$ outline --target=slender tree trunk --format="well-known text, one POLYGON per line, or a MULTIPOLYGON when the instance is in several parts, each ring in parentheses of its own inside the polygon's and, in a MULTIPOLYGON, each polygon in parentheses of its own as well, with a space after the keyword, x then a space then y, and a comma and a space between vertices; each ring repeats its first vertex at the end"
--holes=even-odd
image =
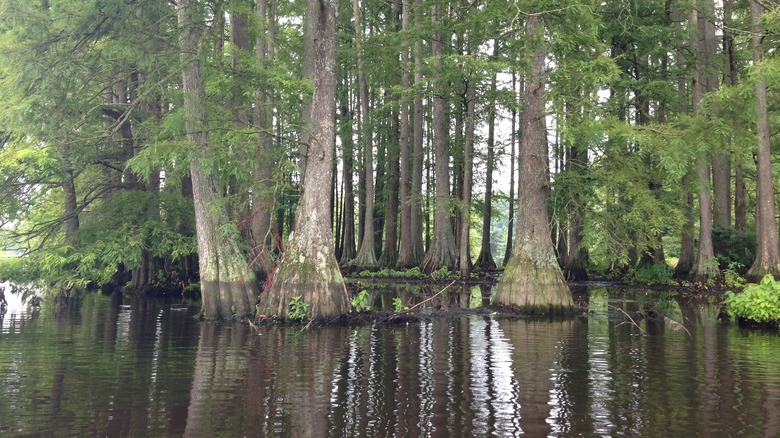
POLYGON ((180 34, 179 42, 181 54, 185 117, 185 127, 187 138, 196 150, 191 165, 195 216, 200 268, 201 288, 204 314, 208 317, 248 316, 253 312, 258 288, 253 272, 247 269, 244 255, 239 251, 238 236, 231 233, 225 235, 221 233, 228 221, 228 214, 224 205, 219 202, 221 193, 216 166, 209 162, 211 153, 208 142, 205 100, 205 86, 200 69, 202 36, 204 31, 204 13, 194 0, 180 0, 177 5, 180 34))
MULTIPOLYGON (((569 281, 586 281, 588 277, 586 266, 588 255, 587 250, 582 244, 583 239, 582 220, 586 205, 582 195, 578 193, 567 208, 568 222, 568 253, 565 258, 564 271, 565 278, 569 281)), ((588 152, 587 147, 580 143, 580 139, 575 137, 573 140, 574 144, 569 148, 567 162, 567 171, 579 175, 584 179, 585 175, 588 171, 588 152)), ((573 111, 581 111, 572 107, 573 111)))
MULTIPOLYGON (((461 207, 461 217, 459 239, 458 265, 462 279, 468 279, 470 275, 472 264, 470 252, 470 224, 473 178, 473 163, 476 107, 476 89, 477 85, 475 77, 470 77, 467 83, 465 129, 463 156, 463 177, 461 207)), ((476 60, 477 52, 475 47, 469 55, 476 60)))
MULTIPOLYGON (((490 90, 492 102, 488 109, 488 126, 487 149, 485 192, 482 229, 482 237, 480 253, 476 262, 477 266, 484 271, 494 270, 497 267, 492 255, 491 238, 492 212, 493 173, 495 157, 495 125, 496 113, 495 96, 497 85, 497 78, 494 72, 491 81, 491 86, 490 90)), ((493 59, 496 59, 499 53, 499 41, 494 39, 493 59)))
MULTIPOLYGON (((422 96, 416 92, 413 103, 413 132, 412 155, 411 192, 411 216, 410 229, 412 241, 412 253, 407 261, 410 267, 419 265, 424 255, 423 241, 423 227, 422 206, 423 198, 422 191, 424 151, 424 134, 423 125, 424 117, 422 96)), ((421 38, 415 41, 414 52, 414 81, 415 89, 423 84, 423 42, 421 38)), ((420 26, 423 24, 423 0, 416 0, 416 24, 420 26)))
MULTIPOLYGON (((685 219, 681 232, 681 249, 677 265, 675 269, 675 277, 686 277, 692 268, 696 258, 694 240, 695 224, 694 197, 691 187, 691 181, 694 177, 690 171, 681 178, 681 188, 685 198, 683 208, 685 219)), ((679 113, 684 114, 688 111, 688 88, 686 76, 684 40, 680 39, 676 42, 679 48, 675 55, 678 73, 677 80, 677 88, 679 113)), ((682 17, 679 0, 673 0, 671 7, 671 17, 676 34, 682 34, 682 17)))
MULTIPOLYGON (((717 57, 716 22, 714 0, 701 0, 700 28, 703 32, 703 61, 701 66, 703 70, 702 75, 703 94, 715 91, 719 88, 719 79, 721 70, 717 57)), ((719 148, 714 148, 712 162, 713 214, 714 223, 724 227, 730 227, 731 223, 731 158, 729 153, 719 148)))
POLYGON ((368 95, 362 50, 362 30, 360 22, 360 9, 358 0, 352 0, 355 32, 355 45, 357 53, 358 80, 360 109, 362 123, 360 127, 360 137, 362 145, 364 166, 365 204, 363 223, 362 237, 356 257, 351 263, 355 266, 361 268, 372 268, 378 266, 375 251, 374 206, 375 199, 374 184, 373 149, 368 121, 369 114, 368 101, 368 95))
MULTIPOLYGON (((777 278, 780 274, 780 250, 778 246, 778 234, 776 222, 772 173, 770 131, 767 101, 767 84, 765 72, 759 72, 760 78, 755 85, 757 125, 756 131, 759 144, 756 160, 757 187, 756 200, 756 235, 757 243, 755 260, 748 272, 747 276, 750 281, 758 281, 767 274, 771 274, 777 278)), ((763 30, 760 24, 760 16, 766 11, 759 0, 750 0, 750 12, 753 31, 752 41, 753 55, 753 65, 761 68, 763 56, 760 46, 763 35, 763 30)))
POLYGON ((74 246, 78 245, 77 234, 80 226, 74 172, 67 160, 69 149, 68 145, 65 144, 63 154, 64 159, 63 170, 65 176, 62 185, 64 193, 64 209, 65 237, 64 241, 65 245, 74 246))
MULTIPOLYGON (((699 246, 696 260, 691 270, 692 277, 697 281, 705 281, 716 276, 719 272, 714 253, 712 238, 713 217, 712 212, 712 202, 710 184, 710 164, 704 155, 697 158, 696 169, 698 177, 699 211, 699 246)), ((702 80, 703 76, 698 63, 693 65, 692 104, 693 117, 700 116, 700 104, 703 92, 702 80)), ((700 39, 697 32, 693 32, 691 38, 691 45, 695 53, 701 53, 700 39)), ((699 21, 697 8, 692 8, 690 15, 690 26, 696 26, 699 21)))
MULTIPOLYGON (((405 269, 419 264, 419 259, 414 260, 414 253, 415 237, 412 233, 412 180, 411 176, 412 156, 410 149, 410 124, 409 105, 405 94, 410 90, 410 82, 408 65, 409 61, 409 49, 407 39, 403 36, 401 54, 401 79, 402 95, 400 101, 400 240, 398 258, 396 265, 398 269, 405 269)), ((410 0, 402 0, 402 31, 408 31, 410 18, 410 0)))
POLYGON ((297 296, 301 302, 309 304, 307 318, 334 318, 348 312, 348 295, 335 257, 332 229, 329 218, 330 186, 335 136, 336 79, 337 61, 337 0, 307 0, 304 20, 309 33, 304 35, 304 39, 318 42, 313 53, 314 73, 314 83, 310 119, 311 132, 302 196, 296 212, 295 230, 266 291, 261 295, 258 307, 261 313, 286 318, 290 310, 289 303, 297 296))
MULTIPOLYGON (((273 142, 273 120, 272 99, 268 84, 260 84, 254 104, 254 124, 259 132, 255 146, 255 154, 252 175, 255 185, 250 198, 251 210, 249 220, 251 249, 250 254, 251 266, 259 279, 265 279, 272 268, 270 249, 270 243, 277 239, 273 232, 271 215, 274 202, 272 165, 274 161, 273 142)), ((256 12, 259 30, 255 45, 255 58, 259 68, 269 68, 274 56, 274 1, 257 0, 256 12)), ((249 50, 248 36, 245 50, 249 50)))
POLYGON ((348 87, 346 85, 342 91, 340 108, 341 122, 341 142, 343 154, 342 178, 344 183, 344 205, 342 241, 342 249, 340 262, 343 266, 347 264, 356 256, 355 229, 355 213, 353 179, 354 157, 354 145, 352 135, 352 111, 350 110, 349 103, 348 87))
POLYGON ((385 200, 385 210, 384 229, 385 241, 382 250, 382 254, 379 261, 379 266, 390 267, 395 266, 398 259, 398 223, 399 201, 399 152, 400 140, 398 136, 398 118, 394 111, 390 111, 390 133, 387 148, 387 156, 386 160, 387 166, 387 185, 384 191, 386 195, 385 200))
MULTIPOLYGON (((735 86, 738 82, 738 70, 737 59, 735 51, 735 45, 734 30, 732 14, 732 0, 723 0, 723 7, 724 26, 723 39, 723 51, 727 54, 728 66, 726 77, 726 81, 729 86, 735 86)), ((746 191, 745 186, 742 160, 738 159, 735 163, 734 188, 734 225, 737 230, 745 230, 747 223, 746 191)))
POLYGON ((519 209, 516 243, 511 257, 492 300, 496 304, 514 306, 533 312, 552 313, 567 311, 573 307, 573 301, 556 259, 550 231, 547 202, 549 197, 549 166, 546 123, 545 125, 544 64, 545 54, 542 37, 544 29, 541 16, 533 13, 526 18, 525 29, 525 43, 533 49, 532 62, 526 74, 527 80, 523 97, 523 126, 520 157, 520 182, 523 208, 519 209))
POLYGON ((435 271, 443 267, 454 269, 456 255, 455 240, 452 230, 449 212, 450 191, 449 182, 449 156, 447 144, 446 113, 446 102, 443 96, 445 83, 442 78, 443 60, 443 50, 442 33, 439 28, 442 17, 442 5, 438 2, 433 8, 433 24, 435 28, 432 38, 432 55, 434 59, 434 68, 433 79, 437 90, 432 98, 433 106, 433 135, 435 159, 435 191, 434 206, 435 212, 433 236, 430 245, 421 264, 421 271, 428 273, 435 271))
MULTIPOLYGON (((510 181, 508 215, 507 236, 507 240, 505 253, 503 261, 503 266, 507 265, 511 257, 513 241, 515 214, 514 208, 515 202, 515 165, 516 159, 515 150, 517 135, 516 127, 517 109, 512 106, 511 115, 511 133, 510 137, 511 141, 510 164, 510 181)), ((516 82, 516 73, 512 71, 512 93, 513 99, 517 99, 516 82)))

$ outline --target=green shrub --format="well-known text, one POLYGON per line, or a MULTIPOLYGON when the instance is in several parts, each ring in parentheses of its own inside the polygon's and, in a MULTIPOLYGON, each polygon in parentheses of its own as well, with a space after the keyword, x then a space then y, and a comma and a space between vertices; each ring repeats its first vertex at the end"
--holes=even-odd
POLYGON ((727 313, 733 318, 739 318, 760 323, 766 323, 777 324, 780 320, 780 282, 774 280, 770 273, 763 278, 759 284, 748 284, 741 293, 735 294, 730 291, 726 292, 726 298, 724 302, 727 313))
POLYGON ((351 304, 353 309, 357 312, 362 312, 370 310, 371 306, 370 305, 370 297, 368 292, 364 289, 359 292, 356 296, 351 299, 351 304))
POLYGON ((302 295, 294 296, 289 303, 289 310, 287 315, 287 319, 295 321, 302 322, 307 318, 307 314, 310 303, 306 303, 302 301, 302 295))
POLYGON ((740 230, 730 227, 725 227, 722 225, 714 224, 712 238, 715 255, 722 270, 732 263, 736 263, 743 266, 751 266, 754 260, 756 248, 756 239, 754 230, 740 230))
POLYGON ((374 271, 364 270, 357 273, 356 276, 363 278, 404 278, 419 279, 427 276, 420 271, 419 267, 415 267, 410 269, 400 271, 388 268, 384 268, 378 271, 374 271))
POLYGON ((634 275, 634 281, 637 283, 647 285, 673 285, 677 283, 673 279, 674 272, 671 267, 666 263, 662 263, 656 264, 649 267, 641 268, 637 269, 634 275))

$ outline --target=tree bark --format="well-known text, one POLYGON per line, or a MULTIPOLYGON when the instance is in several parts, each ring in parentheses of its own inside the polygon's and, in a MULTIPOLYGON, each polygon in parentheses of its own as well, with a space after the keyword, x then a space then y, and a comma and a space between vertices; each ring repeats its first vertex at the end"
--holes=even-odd
MULTIPOLYGON (((758 139, 758 151, 756 157, 757 188, 756 199, 756 237, 757 243, 755 260, 747 274, 748 280, 756 282, 766 275, 771 273, 776 279, 780 274, 780 250, 778 246, 778 234, 776 222, 772 173, 770 130, 767 102, 767 88, 766 73, 759 71, 760 77, 755 86, 757 124, 756 131, 758 139)), ((761 69, 763 55, 760 46, 763 35, 763 30, 760 24, 760 17, 765 11, 759 0, 750 0, 750 13, 753 30, 752 43, 753 52, 752 57, 754 67, 761 69)))
POLYGON ((200 69, 202 36, 204 31, 204 13, 194 0, 180 0, 176 7, 180 32, 179 43, 181 61, 183 66, 182 77, 184 95, 185 127, 188 141, 192 143, 196 150, 190 168, 193 187, 196 233, 198 244, 203 312, 208 317, 248 316, 253 312, 258 288, 253 272, 247 269, 244 255, 240 252, 236 234, 221 234, 228 220, 228 214, 224 205, 219 203, 221 191, 216 167, 209 162, 211 153, 208 141, 205 102, 205 86, 200 69))
MULTIPOLYGON (((414 260, 414 236, 412 232, 412 180, 411 176, 412 156, 410 149, 410 121, 409 106, 406 95, 410 89, 409 66, 409 48, 405 35, 402 41, 401 58, 401 79, 402 95, 400 101, 400 241, 396 267, 400 269, 408 268, 419 264, 419 259, 414 260)), ((410 14, 410 0, 402 0, 402 9, 401 18, 404 35, 409 28, 410 14)))
POLYGON ((340 133, 343 156, 342 177, 344 184, 344 205, 342 241, 342 249, 340 262, 343 266, 347 264, 356 256, 355 229, 355 217, 353 169, 354 167, 354 145, 352 137, 352 112, 349 106, 349 97, 346 85, 341 96, 340 111, 341 119, 340 133))
MULTIPOLYGON (((696 260, 691 270, 691 275, 695 281, 705 281, 718 275, 719 271, 715 257, 712 239, 713 216, 712 211, 712 202, 710 184, 710 165, 705 155, 697 158, 696 169, 698 177, 699 213, 699 246, 696 260)), ((692 113, 695 118, 700 115, 700 105, 703 91, 702 74, 698 62, 693 64, 692 105, 692 113)), ((697 32, 693 32, 691 38, 691 45, 695 53, 700 53, 701 46, 697 32)), ((696 26, 699 21, 697 8, 693 7, 691 11, 689 21, 691 26, 696 26)))
MULTIPOLYGON (((693 173, 689 171, 681 179, 681 187, 684 198, 683 211, 685 219, 681 232, 681 248, 678 262, 675 268, 675 277, 687 277, 694 264, 696 255, 694 241, 695 224, 694 201, 694 196, 690 187, 693 173)), ((679 48, 675 55, 678 73, 677 80, 677 88, 679 113, 684 114, 688 111, 688 87, 686 75, 684 40, 680 39, 676 42, 679 48)), ((679 0, 674 0, 671 9, 671 17, 676 34, 682 34, 682 17, 679 0)))
POLYGON ((368 104, 368 95, 362 50, 362 31, 360 21, 360 9, 358 0, 352 0, 354 21, 355 43, 357 55, 358 80, 361 122, 360 131, 360 139, 362 144, 364 168, 365 200, 365 205, 362 236, 357 255, 351 264, 359 268, 373 268, 377 266, 377 262, 375 250, 374 205, 375 200, 374 183, 373 150, 368 122, 369 113, 368 104))
MULTIPOLYGON (((517 110, 514 106, 511 111, 511 133, 510 137, 511 141, 510 164, 510 180, 507 233, 507 240, 503 264, 506 267, 511 257, 513 241, 515 214, 514 208, 515 202, 515 164, 516 160, 515 149, 517 137, 516 126, 517 110)), ((513 99, 517 99, 516 82, 516 73, 512 72, 512 93, 513 99)))
POLYGON ((442 5, 438 2, 433 8, 433 24, 435 28, 432 37, 432 55, 434 59, 434 68, 433 79, 436 89, 432 97, 433 121, 433 135, 435 159, 435 189, 434 206, 435 212, 433 238, 429 247, 421 263, 421 270, 426 273, 430 273, 444 267, 454 269, 456 254, 455 241, 450 220, 449 207, 450 200, 449 189, 449 156, 447 144, 446 113, 446 102, 443 95, 445 83, 442 77, 443 61, 443 50, 442 33, 439 27, 441 23, 442 11, 442 5))
MULTIPOLYGON (((461 214, 458 255, 458 265, 462 279, 468 279, 470 275, 472 264, 470 252, 470 224, 473 178, 473 163, 476 107, 476 89, 477 85, 475 77, 470 77, 467 82, 465 128, 463 156, 463 176, 461 206, 460 210, 461 214)), ((470 54, 471 58, 476 59, 477 55, 477 49, 473 48, 470 54)), ((469 43, 474 46, 474 41, 469 43)))
MULTIPOLYGON (((488 110, 488 127, 487 148, 485 193, 483 215, 481 247, 476 264, 481 270, 486 271, 495 270, 496 264, 492 255, 491 239, 492 209, 493 173, 495 157, 495 127, 496 111, 495 99, 491 97, 493 100, 490 104, 488 110)), ((491 79, 491 84, 490 91, 492 97, 496 95, 497 81, 495 72, 491 79)), ((499 40, 493 40, 493 59, 496 59, 499 53, 499 40)))
MULTIPOLYGON (((423 164, 425 154, 423 146, 424 142, 424 135, 423 124, 424 118, 422 96, 416 92, 413 103, 413 133, 412 156, 411 191, 411 220, 410 227, 412 242, 412 253, 408 260, 408 267, 419 265, 424 255, 423 240, 422 196, 423 164)), ((414 81, 415 89, 423 84, 423 42, 421 38, 415 41, 414 52, 414 81)), ((416 24, 421 26, 423 22, 423 0, 416 0, 416 24)))
POLYGON ((329 213, 331 173, 335 138, 336 77, 337 61, 337 0, 306 0, 305 28, 317 34, 304 36, 317 41, 313 61, 315 65, 310 122, 311 130, 302 196, 296 213, 295 230, 266 290, 261 296, 258 308, 261 313, 287 319, 293 297, 300 297, 301 302, 309 304, 306 314, 308 318, 334 318, 346 313, 349 307, 346 289, 334 253, 334 245, 329 213))
POLYGON ((385 238, 380 259, 377 264, 384 267, 395 267, 398 257, 398 224, 399 202, 399 151, 400 140, 398 136, 398 118, 395 111, 390 111, 390 133, 386 150, 386 173, 385 204, 384 233, 385 238))
MULTIPOLYGON (((250 198, 251 210, 249 218, 251 245, 250 258, 252 268, 259 279, 265 279, 272 269, 271 242, 275 241, 281 236, 275 236, 282 230, 273 230, 271 217, 274 203, 274 186, 272 165, 275 161, 273 147, 273 103, 268 84, 262 83, 258 88, 254 103, 254 124, 259 133, 255 145, 255 155, 252 175, 255 185, 250 198)), ((259 69, 269 69, 274 57, 275 13, 275 1, 257 0, 256 12, 259 30, 255 45, 255 58, 259 69)), ((250 50, 247 42, 246 50, 250 50)))
MULTIPOLYGON (((729 152, 717 147, 713 150, 712 165, 713 213, 714 223, 724 227, 731 227, 731 158, 729 152)), ((702 14, 699 18, 703 32, 703 61, 704 74, 703 93, 715 92, 719 87, 719 78, 721 71, 717 57, 716 25, 715 21, 715 5, 713 0, 702 0, 702 14)))
POLYGON ((543 23, 540 15, 532 14, 525 19, 525 42, 533 50, 531 67, 527 72, 527 80, 523 97, 523 126, 520 157, 520 182, 523 208, 519 210, 516 241, 511 258, 499 283, 492 301, 496 304, 514 306, 530 312, 553 313, 569 311, 573 306, 573 301, 556 259, 549 223, 547 201, 549 197, 549 167, 547 137, 545 118, 544 74, 543 23))

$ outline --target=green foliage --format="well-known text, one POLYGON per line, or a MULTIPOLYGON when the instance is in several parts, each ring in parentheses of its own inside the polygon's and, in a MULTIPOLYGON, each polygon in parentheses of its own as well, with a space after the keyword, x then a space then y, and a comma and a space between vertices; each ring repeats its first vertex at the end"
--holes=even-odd
POLYGON ((302 297, 303 296, 299 295, 292 298, 288 305, 289 309, 287 316, 288 320, 302 322, 307 319, 307 314, 310 303, 302 302, 302 297))
POLYGON ((370 296, 366 289, 362 289, 356 296, 351 299, 351 305, 353 309, 357 312, 362 312, 367 311, 371 309, 370 296))
POLYGON ((677 283, 673 280, 674 270, 665 262, 637 269, 634 275, 634 281, 637 283, 647 285, 673 285, 677 283))
POLYGON ((396 270, 389 268, 384 268, 378 271, 373 271, 365 270, 357 273, 356 276, 363 278, 396 278, 419 279, 425 278, 428 276, 421 272, 420 267, 415 267, 407 270, 396 270))
POLYGON ((394 297, 392 301, 394 310, 397 313, 407 310, 409 310, 409 307, 404 305, 403 301, 398 297, 394 297))
POLYGON ((734 228, 715 224, 713 228, 713 245, 716 257, 720 266, 725 267, 733 263, 743 266, 751 266, 755 258, 756 244, 755 232, 751 229, 745 230, 738 230, 734 228))
POLYGON ((459 274, 456 272, 451 272, 447 266, 444 266, 431 273, 431 277, 435 280, 442 280, 455 277, 459 274))
POLYGON ((725 308, 728 314, 733 318, 735 317, 759 323, 765 323, 776 324, 780 322, 780 282, 774 280, 773 276, 768 274, 757 284, 748 284, 741 293, 736 294, 730 291, 726 292, 726 298, 724 302, 725 308))
POLYGON ((740 272, 744 271, 745 266, 737 262, 731 262, 725 269, 721 270, 723 277, 723 282, 726 287, 730 288, 741 289, 745 287, 746 283, 746 279, 742 276, 740 272))

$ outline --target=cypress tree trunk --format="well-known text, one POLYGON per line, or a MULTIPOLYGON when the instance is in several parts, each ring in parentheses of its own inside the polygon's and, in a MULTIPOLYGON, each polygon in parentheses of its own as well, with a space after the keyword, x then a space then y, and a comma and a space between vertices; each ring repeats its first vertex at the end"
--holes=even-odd
POLYGON ((566 312, 573 307, 573 299, 556 260, 549 223, 547 203, 549 196, 549 168, 547 138, 545 121, 544 72, 545 53, 542 46, 543 23, 540 15, 532 14, 527 17, 525 25, 525 39, 528 46, 535 47, 531 67, 527 74, 527 80, 523 97, 523 126, 520 157, 520 170, 521 202, 523 206, 519 211, 515 247, 493 298, 493 303, 502 305, 515 306, 526 311, 548 313, 566 312))
POLYGON ((200 70, 200 57, 204 15, 198 4, 192 0, 180 0, 177 7, 180 36, 179 42, 183 67, 182 76, 187 139, 192 143, 196 150, 191 166, 197 241, 198 245, 203 311, 207 317, 247 316, 253 312, 258 288, 253 272, 247 269, 244 255, 239 251, 238 236, 231 234, 224 235, 220 232, 228 221, 228 214, 224 205, 220 205, 220 188, 217 167, 209 163, 210 155, 207 133, 207 121, 205 109, 205 89, 200 70))
POLYGON ((357 52, 358 68, 358 78, 360 109, 361 118, 360 135, 363 153, 365 194, 365 206, 361 238, 358 252, 351 264, 359 268, 372 268, 377 266, 375 250, 374 205, 375 201, 373 155, 373 150, 368 123, 368 95, 362 51, 362 30, 360 24, 360 10, 358 0, 352 0, 353 8, 355 32, 355 44, 357 52))
MULTIPOLYGON (((757 124, 756 130, 759 143, 758 152, 756 158, 757 165, 756 222, 756 237, 757 241, 756 258, 747 275, 748 280, 756 282, 768 273, 776 277, 780 274, 780 250, 778 246, 778 234, 776 222, 772 173, 770 131, 767 102, 767 83, 765 73, 761 72, 761 78, 755 85, 757 124)), ((750 12, 753 29, 752 43, 753 51, 753 65, 759 65, 763 57, 760 47, 763 30, 759 24, 760 16, 766 11, 757 0, 750 0, 750 12)))
POLYGON ((387 157, 386 161, 387 165, 387 184, 384 193, 386 194, 384 228, 385 241, 382 250, 382 254, 378 262, 380 266, 389 267, 395 266, 398 258, 398 223, 399 201, 399 147, 400 141, 397 135, 398 131, 397 117, 393 110, 390 113, 390 134, 387 149, 387 157))
MULTIPOLYGON (((695 228, 694 197, 690 185, 694 175, 690 172, 681 178, 681 188, 685 198, 683 209, 685 218, 685 222, 681 231, 681 249, 677 265, 675 269, 675 277, 687 277, 695 261, 695 253, 694 236, 695 228)), ((688 88, 685 69, 684 41, 678 39, 677 44, 679 48, 675 56, 679 73, 677 77, 677 90, 679 102, 679 112, 684 115, 688 110, 687 100, 688 96, 687 92, 688 88)), ((682 28, 682 19, 679 0, 675 0, 671 8, 671 13, 673 25, 677 34, 681 34, 682 28)))
MULTIPOLYGON (((696 260, 690 272, 695 281, 705 281, 717 275, 719 271, 715 260, 712 239, 713 220, 712 215, 712 204, 710 184, 710 165, 704 156, 697 158, 696 169, 698 177, 699 213, 699 247, 696 260)), ((702 73, 696 63, 693 67, 692 104, 692 111, 694 116, 699 116, 703 90, 702 83, 702 73)), ((693 32, 691 38, 691 45, 696 53, 701 47, 697 32, 693 32)), ((690 15, 690 26, 696 26, 699 21, 697 8, 692 8, 690 15)))
MULTIPOLYGON (((470 251, 470 219, 473 181, 473 161, 475 126, 476 98, 476 81, 473 77, 468 79, 466 95, 466 108, 464 145, 463 156, 463 177, 461 207, 461 218, 459 239, 458 265, 462 279, 469 279, 472 266, 470 251)), ((470 56, 476 60, 477 50, 472 48, 470 56)))
MULTIPOLYGON (((412 233, 412 191, 411 164, 412 158, 410 148, 410 127, 409 106, 406 97, 402 94, 400 106, 400 241, 396 267, 400 269, 408 268, 419 264, 419 260, 414 260, 414 237, 412 233)), ((409 59, 409 51, 406 38, 402 40, 401 61, 401 81, 402 93, 406 93, 410 88, 409 71, 408 67, 409 59)), ((402 9, 401 18, 403 31, 407 31, 409 27, 410 4, 408 0, 402 0, 402 9)))
MULTIPOLYGON (((488 126, 487 149, 486 172, 485 193, 482 228, 482 238, 480 252, 475 265, 484 271, 494 270, 497 267, 492 255, 491 240, 492 208, 492 196, 493 174, 495 155, 495 118, 496 114, 495 105, 495 100, 493 100, 488 109, 488 126)), ((496 90, 497 82, 496 73, 491 78, 491 96, 495 96, 496 90)), ((497 58, 499 45, 497 40, 494 40, 493 58, 497 58)))
POLYGON ((344 205, 342 241, 342 249, 340 262, 343 266, 351 261, 356 255, 355 231, 355 213, 353 181, 354 153, 354 146, 352 138, 352 111, 349 110, 348 87, 345 86, 341 96, 340 111, 342 122, 340 127, 341 131, 341 140, 343 155, 342 177, 344 184, 344 205))
POLYGON ((329 214, 331 177, 335 135, 336 78, 337 62, 337 0, 307 0, 304 21, 317 25, 303 27, 317 32, 305 34, 304 38, 317 42, 313 60, 315 64, 311 112, 309 154, 305 170, 303 190, 295 221, 295 230, 280 261, 271 278, 269 287, 260 296, 259 311, 267 315, 286 318, 290 310, 289 303, 298 296, 301 302, 309 304, 307 318, 335 318, 347 312, 349 307, 346 289, 334 253, 334 243, 329 214))
MULTIPOLYGON (((712 165, 713 211, 713 219, 714 223, 724 227, 731 227, 731 158, 729 153, 716 147, 713 152, 712 165)), ((714 22, 715 16, 715 5, 713 0, 703 0, 701 7, 702 13, 699 18, 703 29, 703 92, 707 93, 715 91, 720 87, 719 80, 721 69, 718 62, 717 55, 716 27, 714 22)))
MULTIPOLYGON (((586 281, 588 277, 586 266, 588 256, 587 249, 582 246, 583 235, 582 228, 582 219, 585 209, 585 201, 579 193, 567 209, 568 221, 568 253, 565 259, 564 272, 565 278, 569 281, 586 281)), ((579 139, 574 138, 575 145, 569 148, 568 158, 567 171, 572 172, 576 172, 584 177, 587 171, 588 161, 588 155, 587 147, 579 144, 579 139)))
POLYGON ((75 184, 74 171, 68 161, 69 146, 66 144, 62 147, 63 151, 62 157, 65 157, 63 167, 65 178, 62 183, 62 187, 65 195, 64 201, 65 245, 78 246, 77 236, 76 235, 79 229, 79 217, 76 190, 75 184))
MULTIPOLYGON (((732 0, 723 0, 724 31, 723 36, 723 51, 727 54, 728 62, 728 67, 726 77, 726 81, 729 86, 734 86, 738 84, 737 60, 735 50, 734 31, 732 13, 732 0)), ((734 227, 738 230, 745 230, 747 223, 746 191, 745 187, 742 162, 739 158, 735 163, 734 188, 734 227)))
MULTIPOLYGON (((409 267, 419 265, 424 255, 423 241, 422 194, 423 164, 425 153, 423 147, 424 141, 423 132, 423 123, 424 119, 422 97, 418 92, 414 97, 413 108, 413 121, 412 170, 411 179, 411 223, 410 227, 412 242, 412 254, 406 262, 410 263, 409 267)), ((415 41, 414 54, 414 80, 415 88, 423 83, 423 43, 421 38, 415 41)), ((416 0, 416 23, 421 26, 423 22, 423 0, 416 0)))
POLYGON ((429 247, 421 263, 421 271, 428 273, 435 271, 443 267, 454 268, 456 255, 455 240, 452 230, 449 212, 449 156, 447 144, 446 113, 446 102, 442 96, 444 84, 441 72, 443 65, 443 46, 441 36, 442 32, 437 28, 440 24, 442 12, 442 5, 438 2, 434 7, 432 22, 436 28, 433 34, 432 49, 432 55, 434 59, 434 82, 438 90, 432 97, 433 106, 433 135, 435 159, 435 191, 434 206, 435 212, 433 236, 429 247))
MULTIPOLYGON (((267 84, 261 84, 254 102, 254 124, 259 131, 255 149, 254 164, 252 174, 255 186, 250 199, 252 209, 249 217, 251 245, 250 258, 253 270, 259 279, 265 279, 272 268, 269 245, 277 239, 272 230, 273 186, 273 170, 271 166, 275 162, 273 148, 273 120, 272 97, 267 84)), ((255 46, 255 58, 259 69, 268 68, 274 57, 275 11, 275 2, 271 0, 266 6, 266 0, 258 0, 256 10, 259 31, 255 46)))
MULTIPOLYGON (((511 111, 511 138, 510 167, 510 179, 509 200, 508 213, 507 240, 503 264, 505 267, 510 260, 513 246, 513 241, 515 213, 514 209, 515 201, 515 190, 515 148, 517 136, 516 127, 517 110, 513 107, 511 111)), ((513 71, 512 76, 512 82, 513 98, 517 99, 516 86, 516 75, 513 71)))

